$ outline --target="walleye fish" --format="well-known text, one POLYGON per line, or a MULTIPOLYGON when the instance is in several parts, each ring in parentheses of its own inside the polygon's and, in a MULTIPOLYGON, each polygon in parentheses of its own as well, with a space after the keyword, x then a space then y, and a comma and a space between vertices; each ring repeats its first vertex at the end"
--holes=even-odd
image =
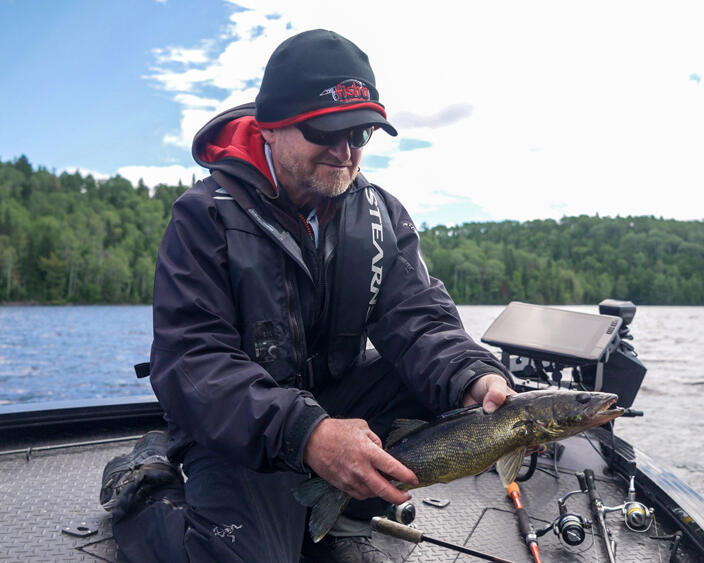
MULTIPOLYGON (((563 439, 608 422, 623 414, 623 408, 610 408, 619 398, 615 394, 596 392, 556 390, 540 390, 521 393, 507 397, 503 405, 493 413, 487 415, 479 405, 447 412, 430 422, 405 419, 396 420, 385 444, 386 451, 413 471, 419 480, 417 487, 449 482, 459 478, 483 472, 494 464, 505 487, 515 480, 523 461, 527 448, 563 439)), ((325 536, 349 501, 349 496, 317 476, 293 490, 294 497, 304 506, 313 507, 308 528, 315 543, 325 536)), ((394 481, 394 485, 403 490, 415 488, 407 484, 394 481)))

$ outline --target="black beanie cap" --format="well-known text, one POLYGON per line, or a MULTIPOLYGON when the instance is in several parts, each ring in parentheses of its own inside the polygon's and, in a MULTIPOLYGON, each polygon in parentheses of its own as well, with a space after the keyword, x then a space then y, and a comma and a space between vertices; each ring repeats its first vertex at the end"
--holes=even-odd
POLYGON ((305 121, 315 128, 325 131, 341 130, 360 125, 374 125, 383 129, 393 136, 397 136, 397 131, 387 120, 384 106, 380 103, 373 73, 367 55, 349 40, 332 31, 317 29, 298 34, 287 39, 277 47, 267 63, 259 92, 256 98, 256 118, 262 128, 277 128, 305 121))

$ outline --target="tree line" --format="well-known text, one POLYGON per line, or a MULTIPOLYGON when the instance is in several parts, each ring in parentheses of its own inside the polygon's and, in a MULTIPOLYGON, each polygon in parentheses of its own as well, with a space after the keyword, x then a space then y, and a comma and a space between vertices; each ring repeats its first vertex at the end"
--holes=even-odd
POLYGON ((148 303, 152 301, 154 267, 158 246, 169 218, 172 204, 187 186, 158 185, 152 192, 140 181, 136 187, 120 175, 104 180, 96 180, 91 176, 65 172, 57 175, 41 167, 35 170, 24 155, 11 162, 0 162, 0 302, 79 303, 148 303))
POLYGON ((595 304, 606 298, 630 300, 637 304, 704 305, 704 222, 667 220, 648 216, 614 218, 583 216, 522 222, 468 223, 453 227, 437 226, 432 228, 422 227, 420 231, 422 249, 430 272, 444 282, 457 303, 502 304, 514 300, 543 304, 595 304))
MULTIPOLYGON (((631 300, 638 304, 704 305, 704 223, 700 221, 677 221, 651 217, 600 217, 578 216, 555 220, 476 222, 451 227, 422 225, 419 231, 423 253, 431 275, 441 278, 458 304, 502 304, 515 300, 552 304, 594 304, 607 297, 631 300)), ((183 185, 173 186, 161 184, 150 190, 140 181, 136 187, 120 175, 102 181, 76 173, 55 174, 42 167, 35 169, 24 155, 12 161, 0 162, 0 302, 75 303, 151 303, 156 254, 174 202, 188 187, 183 185)))

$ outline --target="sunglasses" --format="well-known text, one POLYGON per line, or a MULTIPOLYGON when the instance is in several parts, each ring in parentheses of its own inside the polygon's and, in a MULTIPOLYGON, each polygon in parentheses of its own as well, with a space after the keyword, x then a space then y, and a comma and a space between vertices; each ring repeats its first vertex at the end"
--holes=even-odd
POLYGON ((328 146, 336 146, 341 140, 346 138, 351 149, 359 149, 368 143, 374 130, 374 126, 359 126, 344 130, 327 132, 318 130, 303 122, 294 125, 302 134, 307 141, 317 145, 328 146))

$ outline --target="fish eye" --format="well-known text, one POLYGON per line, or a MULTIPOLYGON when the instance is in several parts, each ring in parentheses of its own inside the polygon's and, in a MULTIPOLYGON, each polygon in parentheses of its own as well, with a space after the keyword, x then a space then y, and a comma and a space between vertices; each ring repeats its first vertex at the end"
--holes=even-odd
POLYGON ((575 398, 580 403, 581 403, 585 404, 589 402, 591 397, 589 393, 578 393, 575 398))

